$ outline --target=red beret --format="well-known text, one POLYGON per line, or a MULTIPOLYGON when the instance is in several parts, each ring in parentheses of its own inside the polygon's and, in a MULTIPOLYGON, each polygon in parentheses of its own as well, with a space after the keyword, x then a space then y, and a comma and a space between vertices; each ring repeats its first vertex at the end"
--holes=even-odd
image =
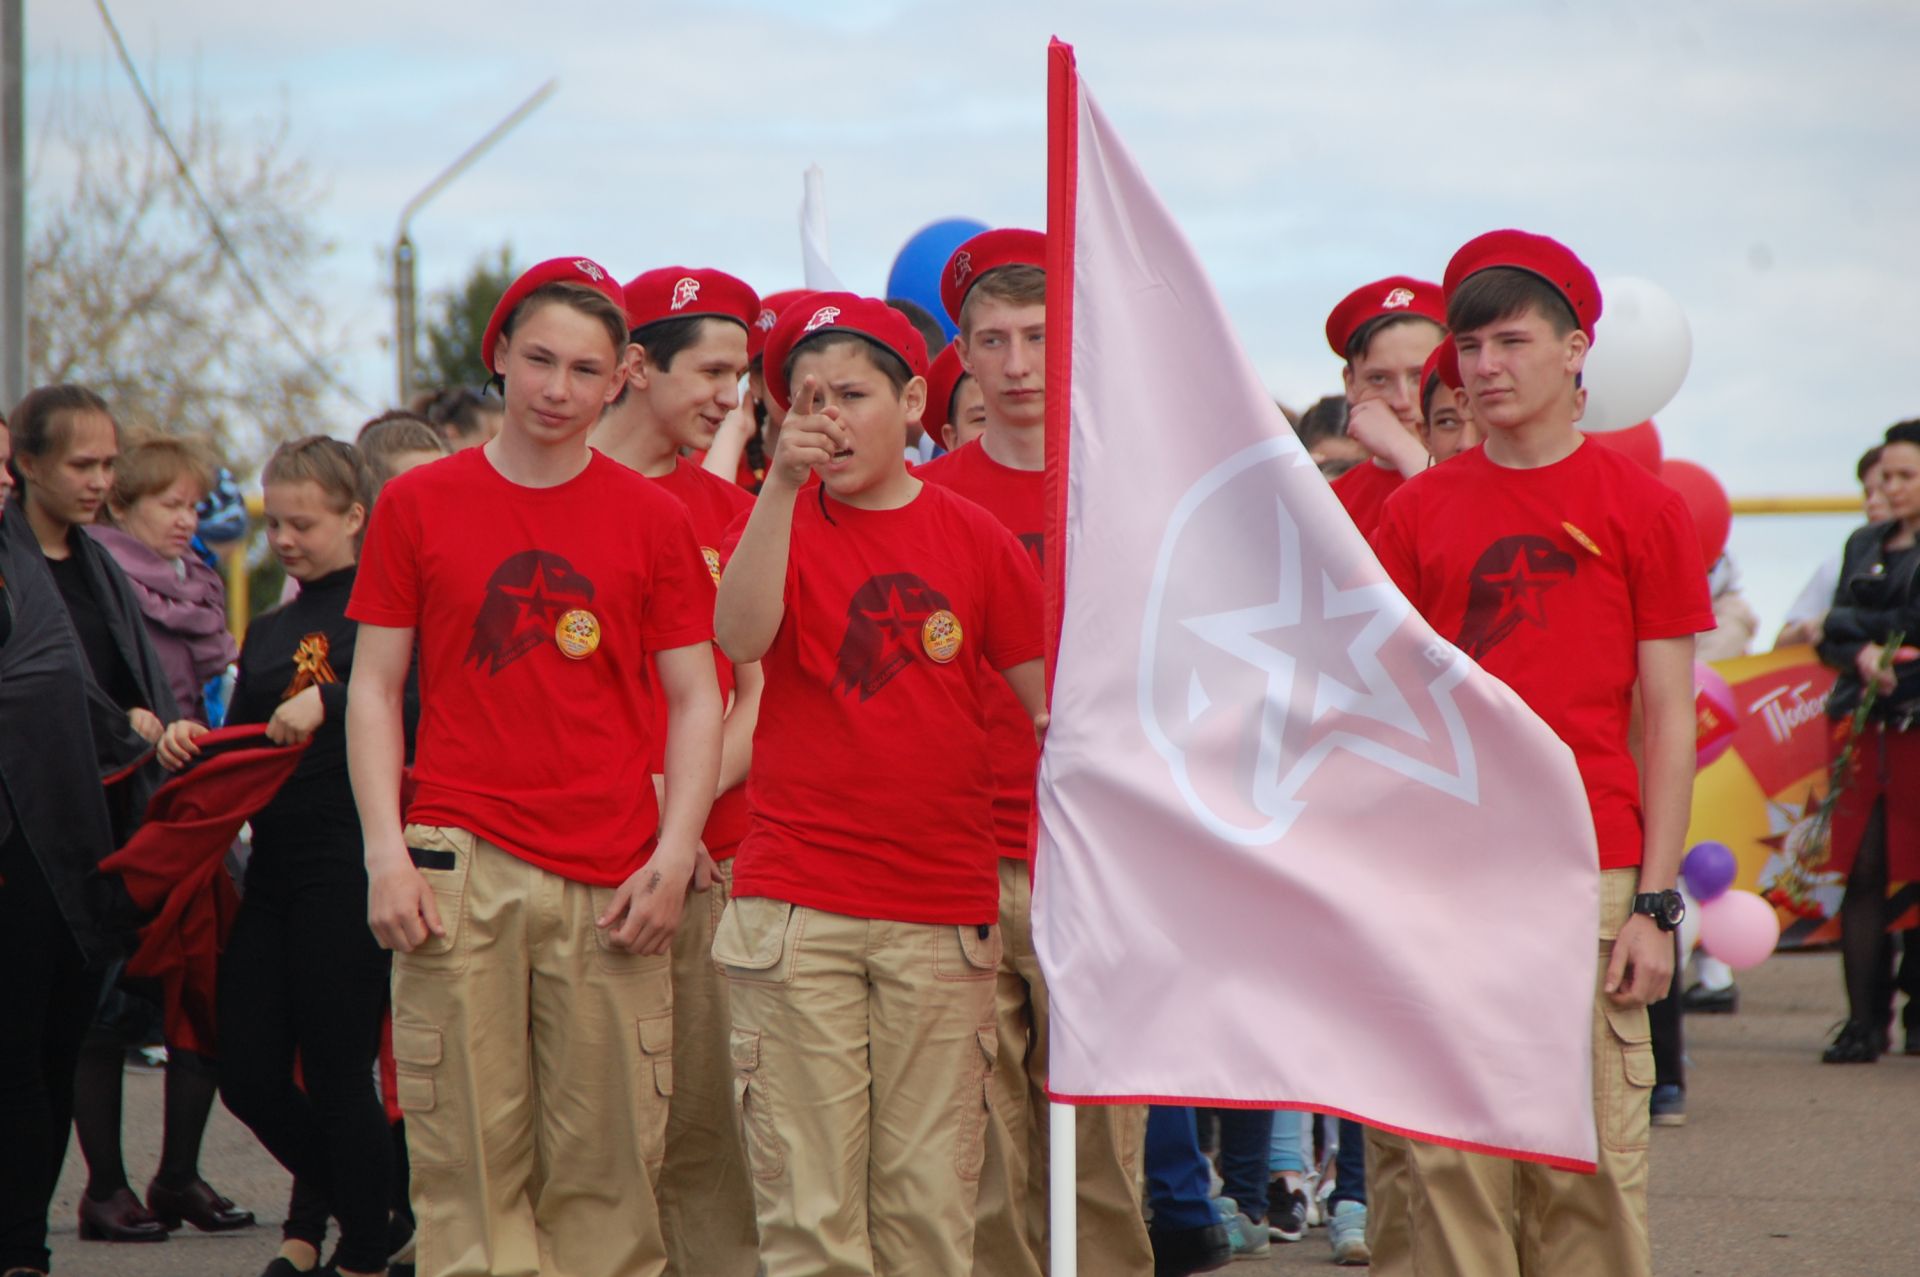
POLYGON ((1043 232, 1014 228, 986 230, 962 243, 948 259, 941 278, 941 298, 950 318, 958 324, 961 309, 968 291, 979 279, 992 270, 1009 265, 1026 265, 1044 269, 1046 261, 1046 241, 1043 232))
POLYGON ((1468 277, 1489 268, 1506 267, 1523 270, 1542 278, 1559 292, 1573 310, 1578 327, 1593 341, 1595 325, 1602 312, 1602 297, 1597 281, 1590 269, 1566 246, 1550 238, 1510 229, 1492 231, 1473 239, 1456 252, 1446 268, 1443 291, 1449 301, 1468 277))
POLYGON ((922 427, 938 441, 940 428, 951 421, 951 401, 962 378, 968 375, 960 360, 956 343, 950 342, 933 360, 927 373, 928 387, 928 403, 922 418, 922 427))
POLYGON ((883 301, 844 292, 815 292, 786 307, 770 332, 764 352, 764 375, 769 393, 783 409, 791 407, 791 397, 784 366, 794 348, 811 335, 828 328, 856 334, 902 358, 915 376, 926 376, 928 369, 925 341, 911 321, 903 313, 883 301))
POLYGON ((623 291, 630 330, 638 330, 651 324, 671 319, 702 317, 724 318, 739 323, 750 332, 761 308, 758 296, 748 284, 722 271, 674 266, 647 271, 627 283, 623 291))
POLYGON ((494 364, 494 351, 502 329, 515 310, 528 295, 545 285, 562 282, 580 284, 604 293, 616 306, 625 308, 620 288, 607 269, 587 257, 562 257, 543 261, 525 271, 503 294, 492 313, 482 339, 482 359, 489 372, 499 373, 494 364))
POLYGON ((1430 383, 1437 378, 1440 383, 1452 389, 1459 390, 1464 388, 1458 357, 1458 352, 1450 336, 1443 338, 1429 355, 1423 367, 1419 384, 1423 398, 1430 383))
POLYGON ((1440 286, 1406 276, 1394 276, 1363 285, 1346 296, 1330 313, 1324 328, 1328 342, 1338 358, 1347 359, 1347 348, 1355 333, 1368 323, 1382 317, 1409 315, 1425 318, 1444 328, 1445 312, 1440 286))
POLYGON ((807 290, 803 288, 780 291, 761 298, 759 311, 748 331, 749 360, 760 359, 763 355, 768 336, 779 316, 789 304, 809 294, 807 290))

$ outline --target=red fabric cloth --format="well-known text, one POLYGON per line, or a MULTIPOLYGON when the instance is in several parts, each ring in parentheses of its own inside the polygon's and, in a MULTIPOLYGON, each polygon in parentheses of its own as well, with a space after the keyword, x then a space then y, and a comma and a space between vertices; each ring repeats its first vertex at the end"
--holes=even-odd
MULTIPOLYGON (((688 508, 704 567, 717 587, 721 572, 721 550, 731 526, 751 510, 753 499, 747 492, 681 457, 671 473, 651 480, 688 508)), ((748 811, 744 783, 719 796, 714 802, 701 839, 715 861, 732 857, 748 827, 748 811)), ((658 693, 651 658, 647 668, 654 710, 654 772, 664 772, 667 711, 665 700, 658 693)), ((713 656, 723 705, 736 688, 732 665, 716 645, 713 656)))
POLYGON ((150 800, 143 823, 124 846, 99 864, 101 873, 118 873, 136 906, 159 912, 141 928, 138 947, 127 965, 128 974, 159 980, 164 994, 165 1038, 170 1045, 210 1056, 218 1054, 215 1003, 218 961, 240 904, 223 859, 244 822, 268 803, 297 766, 306 746, 280 747, 266 743, 264 724, 213 731, 199 738, 202 751, 218 750, 161 786, 150 800))
POLYGON ((616 886, 645 862, 653 846, 659 817, 650 774, 653 728, 650 700, 633 692, 644 684, 646 653, 708 642, 712 635, 713 589, 685 508, 659 487, 596 452, 580 475, 551 489, 522 488, 501 476, 478 447, 400 476, 384 488, 370 528, 347 615, 366 624, 416 629, 422 709, 413 772, 418 789, 406 813, 410 821, 463 828, 549 872, 591 885, 616 886))
MULTIPOLYGON (((1012 532, 1030 556, 1037 571, 1044 570, 1045 472, 1012 469, 993 460, 978 440, 915 469, 915 474, 925 482, 941 486, 982 506, 1012 532)), ((1039 751, 1030 716, 1003 680, 992 679, 983 690, 988 714, 989 749, 994 788, 993 806, 995 833, 1001 855, 1028 860, 1031 854, 1031 827, 1039 751)), ((922 754, 929 771, 951 766, 949 752, 935 742, 922 754)))
POLYGON ((1332 482, 1332 490, 1363 536, 1371 537, 1379 524, 1386 500, 1406 482, 1397 470, 1368 460, 1353 467, 1332 482))
POLYGON ((735 860, 734 895, 770 897, 845 915, 919 923, 982 924, 997 921, 998 881, 989 770, 982 716, 987 685, 999 671, 1041 656, 1039 582, 1025 550, 986 510, 929 484, 901 509, 868 512, 808 493, 796 502, 780 627, 762 663, 766 678, 748 792, 753 822, 735 860), (926 767, 928 752, 939 752, 943 767, 926 767))
MULTIPOLYGON (((1846 783, 1834 807, 1826 869, 1843 875, 1851 872, 1875 802, 1884 802, 1888 883, 1920 881, 1920 729, 1893 731, 1871 722, 1858 740, 1846 783)), ((1833 724, 1828 755, 1836 761, 1847 737, 1849 721, 1833 724)))
POLYGON ((1601 869, 1635 867, 1642 858, 1640 775, 1627 747, 1631 700, 1638 669, 1637 642, 1710 631, 1715 624, 1696 537, 1683 500, 1646 471, 1618 453, 1584 442, 1572 455, 1553 465, 1526 470, 1500 468, 1476 448, 1419 475, 1389 499, 1372 547, 1394 582, 1436 630, 1515 690, 1574 752, 1593 814, 1601 869))

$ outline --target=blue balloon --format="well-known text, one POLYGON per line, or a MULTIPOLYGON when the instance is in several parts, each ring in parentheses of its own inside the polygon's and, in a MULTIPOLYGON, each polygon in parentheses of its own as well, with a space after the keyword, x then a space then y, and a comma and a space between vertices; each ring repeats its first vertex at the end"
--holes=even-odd
POLYGON ((1703 905, 1716 899, 1727 891, 1737 876, 1738 864, 1733 852, 1722 842, 1706 841, 1696 845, 1688 851, 1682 862, 1682 875, 1695 900, 1703 905))
POLYGON ((933 222, 913 234, 897 254, 888 277, 886 299, 904 298, 920 305, 938 321, 950 341, 957 334, 957 327, 948 316, 941 295, 941 278, 947 261, 963 242, 988 229, 987 225, 974 219, 954 217, 933 222))

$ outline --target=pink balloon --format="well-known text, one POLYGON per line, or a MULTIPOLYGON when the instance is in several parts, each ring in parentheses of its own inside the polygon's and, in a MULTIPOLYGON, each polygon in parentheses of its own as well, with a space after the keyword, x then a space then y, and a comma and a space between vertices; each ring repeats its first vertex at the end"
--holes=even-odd
POLYGON ((1696 662, 1694 666, 1696 719, 1697 768, 1704 768, 1723 754, 1731 747, 1737 726, 1735 697, 1724 677, 1705 663, 1696 662))
POLYGON ((1756 966, 1773 952, 1779 940, 1779 918, 1773 906, 1759 896, 1747 890, 1733 889, 1700 906, 1700 948, 1736 970, 1756 966))

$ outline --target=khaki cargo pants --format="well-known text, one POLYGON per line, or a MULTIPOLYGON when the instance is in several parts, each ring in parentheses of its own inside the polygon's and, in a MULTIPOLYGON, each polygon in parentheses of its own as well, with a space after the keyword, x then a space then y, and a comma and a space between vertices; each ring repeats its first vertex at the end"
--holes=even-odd
POLYGON ((716 933, 713 953, 730 984, 732 1069, 758 1218, 762 1262, 769 1277, 827 1274, 884 1277, 967 1277, 971 1270, 975 1210, 995 1049, 992 1009, 993 976, 1001 953, 998 927, 917 924, 850 917, 761 897, 733 899, 716 933))
POLYGON ((674 1079, 669 956, 638 957, 614 948, 594 923, 614 891, 572 882, 527 863, 462 829, 408 825, 405 838, 432 889, 447 933, 393 959, 393 1039, 399 1104, 406 1117, 419 1277, 657 1277, 667 1262, 654 1200, 674 1079))
MULTIPOLYGON (((1048 994, 1031 938, 1031 873, 1024 859, 1000 859, 1000 915, 1004 951, 994 987, 997 1052, 993 1107, 980 1186, 973 1271, 976 1277, 1039 1277, 1048 1271, 1049 1203, 1048 994)), ((1077 1249, 1079 1272, 1104 1277, 1150 1277, 1154 1263, 1142 1212, 1139 1177, 1146 1123, 1145 1105, 1086 1105, 1076 1109, 1077 1249)))
POLYGON ((1600 992, 1616 935, 1629 916, 1638 871, 1627 869, 1602 871, 1600 935, 1593 1021, 1594 1110, 1598 1129, 1598 1173, 1588 1176, 1409 1140, 1406 1175, 1413 1272, 1422 1277, 1645 1277, 1651 1272, 1647 1209, 1649 1102, 1655 1075, 1646 1009, 1616 1007, 1600 992))

